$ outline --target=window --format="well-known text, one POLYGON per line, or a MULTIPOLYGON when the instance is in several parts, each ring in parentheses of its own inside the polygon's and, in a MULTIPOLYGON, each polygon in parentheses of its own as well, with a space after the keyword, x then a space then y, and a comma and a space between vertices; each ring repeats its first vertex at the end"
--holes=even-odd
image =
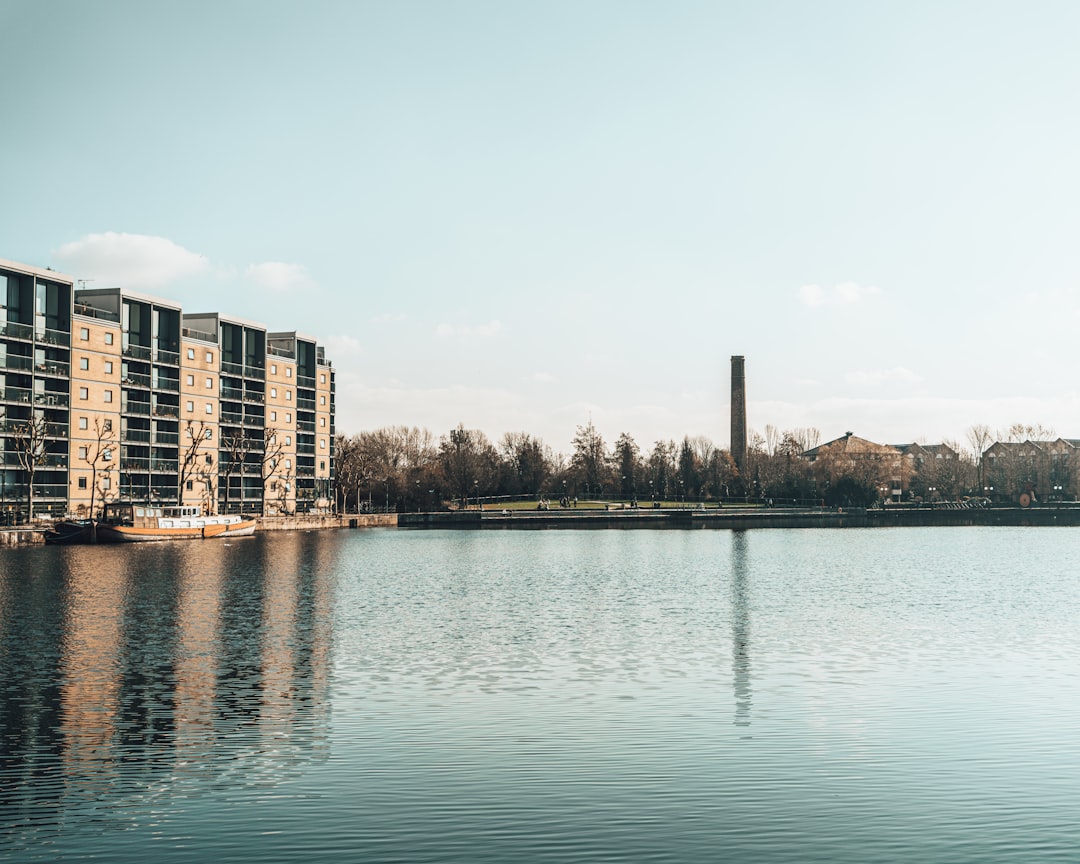
POLYGON ((86 417, 80 417, 78 422, 79 430, 88 430, 88 421, 86 417))
POLYGON ((277 389, 272 387, 271 390, 271 398, 277 398, 277 389))
POLYGON ((321 395, 320 398, 320 402, 321 406, 326 404, 326 399, 325 395, 321 395))
POLYGON ((286 376, 287 378, 291 378, 293 373, 293 371, 292 367, 287 367, 286 370, 286 376))
POLYGON ((106 345, 110 345, 114 344, 114 334, 111 332, 106 332, 104 335, 104 340, 106 345))
POLYGON ((205 389, 213 389, 213 379, 208 377, 205 380, 205 389))
POLYGON ((104 374, 113 374, 113 361, 104 361, 104 374))
POLYGON ((193 490, 193 480, 187 480, 186 482, 186 486, 185 488, 189 491, 193 490))
POLYGON ((292 417, 291 413, 286 413, 285 416, 285 422, 289 424, 293 423, 292 422, 292 417))
POLYGON ((320 460, 319 467, 320 471, 324 471, 326 466, 325 460, 320 460))
POLYGON ((87 487, 87 477, 78 477, 78 488, 81 490, 85 490, 87 487))
POLYGON ((195 350, 192 348, 187 348, 187 359, 191 360, 195 360, 195 350))
POLYGON ((110 419, 103 420, 102 429, 105 432, 112 432, 112 420, 110 419))
POLYGON ((79 363, 79 368, 85 371, 89 370, 89 357, 81 357, 79 363))
POLYGON ((276 375, 278 370, 277 369, 277 365, 275 364, 271 364, 270 370, 272 375, 276 375))
POLYGON ((212 403, 206 403, 205 408, 205 413, 208 415, 212 415, 213 409, 212 403))
POLYGON ((101 486, 103 489, 107 489, 111 488, 111 478, 107 473, 102 477, 101 486))
POLYGON ((319 383, 321 384, 325 384, 326 382, 326 377, 324 373, 320 373, 319 378, 319 383))
POLYGON ((214 357, 213 353, 208 351, 205 355, 205 362, 209 364, 213 364, 213 357, 214 357))
POLYGON ((85 446, 78 446, 78 458, 84 461, 87 459, 88 453, 88 448, 85 446))
POLYGON ((326 418, 324 417, 320 417, 320 426, 325 428, 326 424, 326 418))
POLYGON ((326 449, 326 439, 320 439, 320 449, 326 449))
POLYGON ((194 386, 194 375, 186 375, 186 384, 189 386, 194 386))
POLYGON ((210 465, 214 464, 213 463, 213 459, 212 454, 206 454, 205 457, 205 464, 210 465))
POLYGON ((285 394, 286 398, 286 401, 291 401, 292 399, 292 392, 291 390, 287 390, 285 394))
POLYGON ((185 406, 187 412, 193 412, 194 408, 194 406, 193 401, 187 401, 185 406))
MULTIPOLYGON (((213 430, 209 428, 206 428, 204 436, 206 440, 212 440, 213 430)), ((209 455, 208 458, 209 461, 209 455)))
POLYGON ((292 442, 291 441, 291 436, 286 435, 288 436, 285 436, 285 446, 291 446, 292 442))
POLYGON ((102 459, 107 462, 112 460, 112 450, 108 448, 102 451, 102 459))
POLYGON ((80 340, 85 341, 89 340, 89 328, 80 328, 80 340))
POLYGON ((277 412, 273 410, 270 413, 270 420, 272 421, 276 421, 277 419, 277 412))
POLYGON ((111 403, 113 400, 113 392, 110 390, 104 390, 104 401, 107 403, 111 403))
POLYGON ((292 466, 291 459, 287 458, 284 461, 286 469, 287 468, 291 468, 292 466))
POLYGON ((80 400, 88 400, 88 388, 84 387, 79 387, 79 396, 80 400))

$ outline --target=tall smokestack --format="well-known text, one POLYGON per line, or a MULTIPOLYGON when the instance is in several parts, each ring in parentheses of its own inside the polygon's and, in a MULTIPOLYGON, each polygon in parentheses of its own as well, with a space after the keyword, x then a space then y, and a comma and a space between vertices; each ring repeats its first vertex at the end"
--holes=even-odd
POLYGON ((731 415, 730 452, 741 479, 745 480, 745 473, 747 457, 746 391, 745 376, 745 356, 737 355, 731 357, 731 415))

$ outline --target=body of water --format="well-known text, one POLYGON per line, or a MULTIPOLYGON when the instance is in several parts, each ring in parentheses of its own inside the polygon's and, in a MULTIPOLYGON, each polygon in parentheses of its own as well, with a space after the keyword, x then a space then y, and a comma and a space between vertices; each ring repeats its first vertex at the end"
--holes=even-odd
POLYGON ((1009 862, 1075 860, 1080 848, 1080 600, 1075 529, 940 528, 855 530, 462 532, 382 530, 271 534, 225 542, 0 550, 0 859, 17 861, 502 862, 614 861, 851 862, 1009 862))

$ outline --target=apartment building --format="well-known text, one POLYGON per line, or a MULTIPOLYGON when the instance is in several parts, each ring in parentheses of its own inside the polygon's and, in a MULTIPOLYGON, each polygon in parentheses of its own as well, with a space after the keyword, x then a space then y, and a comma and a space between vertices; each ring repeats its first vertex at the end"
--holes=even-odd
POLYGON ((270 334, 262 324, 217 313, 186 314, 176 302, 120 288, 76 290, 72 278, 0 259, 0 292, 6 291, 0 326, 3 468, 0 505, 26 517, 31 472, 35 514, 97 511, 104 501, 121 499, 157 504, 196 504, 208 512, 293 513, 328 508, 333 496, 334 370, 315 339, 292 332, 270 334), (27 469, 27 435, 37 434, 37 455, 27 469))
POLYGON ((73 278, 53 271, 0 259, 0 437, 0 520, 12 525, 29 506, 44 512, 64 511, 67 502, 69 454, 68 449, 71 357, 73 278))

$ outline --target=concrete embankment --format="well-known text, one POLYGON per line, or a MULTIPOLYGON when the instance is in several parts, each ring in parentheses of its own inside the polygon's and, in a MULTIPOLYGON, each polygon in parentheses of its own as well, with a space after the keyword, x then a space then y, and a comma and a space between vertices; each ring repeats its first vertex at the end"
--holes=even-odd
POLYGON ((897 508, 882 510, 781 509, 743 509, 697 510, 687 509, 601 511, 595 510, 561 511, 458 512, 399 514, 397 525, 404 528, 511 529, 601 528, 606 529, 663 528, 710 528, 739 530, 765 528, 838 528, 972 526, 1080 526, 1080 506, 1055 508, 956 508, 897 508))
POLYGON ((276 531, 317 530, 339 528, 396 527, 398 523, 398 513, 387 514, 348 514, 340 516, 331 516, 307 515, 262 517, 258 519, 257 531, 276 531))
POLYGON ((0 547, 13 546, 40 545, 44 545, 44 531, 40 529, 4 529, 0 531, 0 547))

